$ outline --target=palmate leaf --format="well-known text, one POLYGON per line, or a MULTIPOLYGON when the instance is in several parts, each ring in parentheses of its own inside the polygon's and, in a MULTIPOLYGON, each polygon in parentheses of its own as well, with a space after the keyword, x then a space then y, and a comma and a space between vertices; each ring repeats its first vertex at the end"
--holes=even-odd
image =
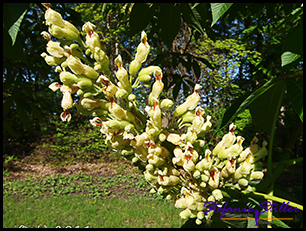
POLYGON ((211 3, 212 18, 213 20, 211 26, 212 27, 226 11, 230 8, 233 3, 211 3))

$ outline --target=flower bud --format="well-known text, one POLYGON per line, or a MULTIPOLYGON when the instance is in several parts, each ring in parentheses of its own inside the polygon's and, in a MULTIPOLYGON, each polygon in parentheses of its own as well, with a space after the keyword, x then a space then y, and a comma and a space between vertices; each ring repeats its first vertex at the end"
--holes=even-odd
POLYGON ((209 178, 210 177, 205 174, 201 174, 201 180, 204 182, 208 182, 209 178))
POLYGON ((265 140, 263 143, 263 147, 259 150, 253 155, 253 161, 250 161, 251 164, 256 162, 260 159, 266 156, 267 154, 268 156, 268 152, 265 146, 268 144, 265 140))
POLYGON ((204 220, 204 213, 201 211, 200 210, 197 214, 197 218, 202 220, 203 218, 204 220))
POLYGON ((48 65, 51 66, 57 66, 59 65, 66 60, 66 57, 59 58, 52 56, 47 55, 44 51, 41 55, 41 57, 43 57, 48 65))
POLYGON ((115 94, 116 98, 121 99, 126 98, 128 96, 128 92, 124 89, 119 89, 115 94))
POLYGON ((65 71, 64 71, 60 73, 60 79, 63 84, 67 85, 77 82, 78 78, 76 76, 69 72, 65 71))
POLYGON ((174 104, 172 100, 168 99, 161 99, 159 102, 160 108, 171 108, 173 105, 174 104))
POLYGON ((73 73, 78 74, 76 75, 80 75, 84 73, 85 71, 84 65, 82 63, 80 59, 71 55, 67 58, 66 62, 69 67, 73 73))
MULTIPOLYGON (((198 217, 195 222, 197 225, 201 225, 202 223, 202 221, 198 217)), ((202 213, 203 214, 203 213, 202 213)), ((203 216, 204 216, 204 215, 203 216)))
POLYGON ((47 48, 46 48, 48 53, 53 56, 57 58, 62 58, 65 54, 65 52, 63 48, 61 47, 59 42, 54 42, 50 40, 47 44, 47 48))
POLYGON ((125 127, 125 131, 128 132, 132 132, 135 128, 133 124, 127 124, 125 127))
POLYGON ((223 197, 222 193, 220 189, 216 189, 212 191, 212 194, 217 201, 219 201, 223 199, 223 197))
POLYGON ((85 109, 80 105, 77 104, 76 107, 79 114, 83 116, 87 116, 91 114, 91 112, 85 109))
POLYGON ((65 27, 65 23, 63 19, 62 18, 61 14, 57 12, 50 8, 49 4, 47 7, 46 5, 47 9, 45 12, 45 16, 46 24, 48 25, 52 25, 52 24, 56 25, 60 27, 65 27))
POLYGON ((164 188, 160 186, 157 191, 158 194, 162 195, 164 193, 165 189, 164 188))
POLYGON ((149 75, 142 75, 138 77, 138 80, 141 81, 147 82, 151 80, 151 76, 149 75))
POLYGON ((68 91, 65 91, 63 95, 62 101, 61 103, 61 107, 65 110, 72 108, 73 102, 71 95, 72 94, 68 91))
POLYGON ((163 142, 166 140, 166 135, 164 133, 160 133, 159 135, 159 139, 162 143, 163 142))
POLYGON ((133 163, 135 163, 139 161, 140 160, 136 157, 135 156, 132 160, 133 163))
POLYGON ((88 98, 89 98, 93 96, 91 92, 88 92, 84 94, 83 97, 88 98))
POLYGON ((92 81, 91 79, 81 75, 79 75, 77 79, 78 83, 77 81, 77 86, 82 89, 88 89, 92 87, 92 81))
POLYGON ((238 183, 241 187, 247 187, 248 183, 248 180, 247 180, 243 178, 244 179, 240 179, 239 178, 238 183))
POLYGON ((126 125, 131 124, 127 121, 123 121, 125 120, 120 121, 116 120, 111 120, 103 123, 108 127, 112 129, 124 129, 126 125))
POLYGON ((261 180, 263 178, 264 174, 263 172, 259 171, 253 171, 250 176, 250 180, 261 180))
POLYGON ((138 78, 139 77, 143 75, 151 75, 153 74, 155 70, 159 69, 161 72, 161 68, 157 66, 148 66, 150 67, 146 67, 141 70, 138 74, 138 78))
POLYGON ((153 172, 155 169, 153 165, 152 164, 148 164, 147 166, 146 164, 146 170, 150 172, 153 172))
POLYGON ((142 30, 141 37, 141 43, 138 45, 137 50, 136 56, 135 59, 136 61, 141 63, 145 62, 146 58, 150 51, 150 46, 147 41, 147 34, 143 31, 142 30))
POLYGON ((134 154, 134 149, 129 149, 131 150, 125 149, 123 149, 121 153, 123 156, 129 156, 134 154))
POLYGON ((193 173, 193 177, 197 179, 199 179, 201 176, 201 174, 199 170, 197 170, 193 173))
POLYGON ((228 169, 227 171, 226 167, 223 167, 221 171, 221 176, 224 178, 228 178, 229 176, 228 169))
POLYGON ((83 65, 84 69, 83 75, 92 79, 97 79, 99 75, 94 69, 87 65, 83 65))
POLYGON ((53 82, 53 83, 49 85, 49 88, 53 91, 55 91, 59 89, 60 87, 61 89, 61 85, 57 82, 53 82))
MULTIPOLYGON (((130 63, 129 70, 130 75, 133 75, 137 73, 137 72, 140 68, 142 63, 136 60, 134 60, 130 63)), ((144 80, 139 80, 142 81, 146 81, 144 80)))
POLYGON ((188 209, 186 209, 182 211, 179 215, 182 219, 186 219, 190 218, 190 217, 192 214, 190 210, 188 209))
POLYGON ((91 110, 95 108, 99 107, 99 105, 97 101, 92 99, 86 98, 84 98, 80 101, 82 102, 80 103, 83 107, 84 108, 90 110, 91 110))
POLYGON ((50 25, 48 30, 51 35, 59 39, 63 39, 72 40, 77 40, 79 35, 72 30, 64 28, 54 25, 50 25))
POLYGON ((150 189, 152 190, 148 191, 152 194, 156 193, 156 190, 153 188, 150 189))
POLYGON ((99 108, 94 109, 92 111, 92 115, 95 117, 99 117, 108 115, 108 110, 103 109, 99 108))
POLYGON ((204 188, 208 185, 204 182, 201 182, 200 185, 200 187, 204 188))
POLYGON ((135 101, 136 100, 136 96, 133 94, 129 94, 128 99, 130 101, 135 101))

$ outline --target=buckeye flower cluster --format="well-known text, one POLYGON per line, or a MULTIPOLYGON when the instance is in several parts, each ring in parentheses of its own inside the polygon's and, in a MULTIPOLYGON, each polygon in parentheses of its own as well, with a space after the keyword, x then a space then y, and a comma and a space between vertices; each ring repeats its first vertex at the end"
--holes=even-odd
POLYGON ((205 214, 204 202, 213 201, 221 202, 223 198, 222 188, 227 187, 252 191, 249 181, 262 179, 263 175, 261 163, 259 159, 267 155, 266 142, 263 142, 263 147, 259 149, 256 136, 245 150, 242 145, 244 138, 233 133, 236 127, 233 123, 229 127, 229 131, 215 147, 212 151, 205 149, 204 134, 210 130, 212 126, 209 115, 205 115, 204 109, 198 105, 200 100, 199 92, 201 88, 200 84, 195 84, 193 93, 186 98, 185 102, 179 105, 173 112, 171 123, 165 125, 162 121, 164 114, 163 110, 173 108, 174 102, 169 99, 159 99, 164 87, 162 80, 163 76, 162 69, 157 66, 150 66, 140 69, 150 51, 150 46, 145 32, 141 32, 141 41, 138 46, 135 58, 129 65, 128 72, 124 67, 121 56, 116 57, 115 62, 118 68, 113 79, 109 69, 109 59, 102 44, 93 24, 88 22, 83 25, 82 30, 87 34, 84 43, 79 32, 74 25, 64 20, 59 13, 51 9, 50 5, 46 3, 45 21, 49 32, 42 32, 43 37, 48 41, 46 47, 47 53, 41 54, 48 65, 54 66, 62 83, 54 82, 49 87, 54 91, 60 89, 63 95, 61 104, 63 111, 60 116, 63 121, 71 121, 71 115, 68 110, 74 106, 83 115, 93 115, 89 122, 94 126, 99 126, 101 131, 106 137, 105 142, 111 149, 116 150, 139 167, 148 183, 152 186, 151 192, 155 192, 169 199, 174 199, 175 207, 183 209, 179 216, 184 219, 196 217, 196 223, 200 224, 211 217, 213 213, 205 214), (154 75, 155 80, 152 86, 145 112, 139 109, 136 97, 132 92, 141 85, 147 86, 154 75), (60 42, 51 41, 51 35, 58 39, 64 39, 60 42), (96 61, 89 63, 87 56, 96 61), (74 102, 72 96, 79 97, 74 102))

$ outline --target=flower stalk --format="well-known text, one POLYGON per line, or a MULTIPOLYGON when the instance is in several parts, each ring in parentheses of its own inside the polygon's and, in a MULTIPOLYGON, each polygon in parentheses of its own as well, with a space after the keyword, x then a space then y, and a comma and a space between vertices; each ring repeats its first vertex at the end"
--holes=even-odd
POLYGON ((175 199, 175 207, 183 209, 179 216, 184 219, 195 218, 198 225, 207 220, 214 214, 203 216, 204 202, 210 200, 222 202, 223 198, 222 189, 228 189, 252 192, 252 188, 249 184, 249 180, 261 180, 264 176, 259 160, 267 155, 266 142, 259 149, 256 136, 247 148, 243 147, 244 137, 235 134, 235 125, 230 123, 228 133, 224 135, 221 141, 211 150, 206 147, 207 142, 202 138, 212 127, 211 118, 199 104, 201 85, 196 83, 193 93, 186 98, 185 102, 174 108, 173 100, 160 98, 164 87, 162 67, 150 66, 141 69, 142 64, 145 63, 150 51, 147 35, 143 30, 134 60, 130 63, 128 71, 124 69, 122 57, 118 55, 114 61, 118 68, 114 79, 109 70, 109 59, 97 33, 94 30, 96 26, 89 22, 85 23, 81 30, 86 32, 85 43, 82 39, 80 34, 72 24, 62 19, 61 15, 53 10, 47 3, 45 16, 50 34, 43 33, 44 38, 48 39, 47 50, 51 58, 47 57, 46 53, 42 55, 48 65, 55 66, 60 73, 59 77, 63 85, 56 82, 51 84, 49 88, 54 91, 60 89, 63 94, 62 103, 63 112, 61 116, 62 120, 69 122, 73 116, 67 110, 75 106, 82 115, 92 115, 90 122, 94 127, 98 127, 105 136, 105 144, 110 148, 118 151, 127 159, 132 160, 133 164, 138 166, 147 181, 157 193, 168 199, 175 199), (136 97, 133 93, 135 88, 145 87, 152 77, 155 78, 144 113, 138 108, 136 97), (52 42, 51 35, 60 39, 69 40, 75 40, 78 44, 72 44, 68 47, 62 47, 60 43, 52 42), (166 109, 173 110, 171 123, 163 123, 166 109), (86 55, 94 59, 94 63, 89 62, 86 55), (86 49, 85 55, 81 52, 86 49))

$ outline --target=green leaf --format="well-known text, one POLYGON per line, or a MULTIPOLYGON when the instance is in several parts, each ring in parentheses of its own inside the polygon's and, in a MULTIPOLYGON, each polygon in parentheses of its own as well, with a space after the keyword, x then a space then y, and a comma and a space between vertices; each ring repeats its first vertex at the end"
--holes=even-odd
POLYGON ((287 51, 283 53, 282 54, 281 56, 282 68, 288 65, 293 63, 294 61, 298 60, 301 56, 301 55, 288 51, 287 51))
POLYGON ((211 7, 212 15, 213 23, 212 21, 211 27, 215 24, 222 15, 230 8, 233 3, 211 3, 211 7))
POLYGON ((204 30, 202 27, 201 22, 203 17, 197 10, 195 5, 191 8, 190 4, 186 3, 181 3, 180 6, 183 18, 187 23, 201 34, 204 34, 204 30))
POLYGON ((172 43, 178 32, 180 28, 181 23, 180 8, 178 4, 168 3, 164 3, 166 4, 163 4, 158 15, 157 26, 157 28, 160 28, 160 36, 165 44, 166 44, 168 48, 172 48, 172 43))
POLYGON ((261 129, 270 134, 273 125, 273 121, 275 117, 276 113, 278 115, 280 108, 280 106, 283 100, 284 93, 286 86, 285 81, 281 80, 275 84, 257 97, 256 98, 253 102, 249 104, 249 108, 252 116, 252 122, 258 125, 261 129))
POLYGON ((270 80, 262 86, 258 88, 258 89, 252 92, 250 92, 244 95, 235 101, 235 103, 231 105, 231 106, 224 114, 220 124, 219 127, 216 132, 220 130, 228 124, 238 115, 246 109, 253 101, 272 87, 280 81, 282 81, 282 78, 275 78, 270 80))
POLYGON ((173 88, 173 98, 175 102, 178 95, 179 91, 181 88, 182 80, 178 74, 174 74, 173 76, 175 85, 173 88), (176 77, 178 78, 175 78, 176 77))
POLYGON ((282 73, 283 73, 288 70, 292 67, 296 66, 302 57, 303 53, 303 28, 302 24, 298 26, 288 35, 282 47, 281 64, 282 69, 282 73))
POLYGON ((291 100, 293 107, 295 111, 303 123, 303 78, 299 78, 299 79, 297 82, 296 80, 291 78, 287 78, 286 80, 287 90, 288 95, 290 100, 291 100))
POLYGON ((12 40, 12 45, 14 45, 16 40, 19 29, 22 21, 24 17, 27 12, 27 10, 25 10, 15 23, 9 28, 8 32, 12 40))
POLYGON ((145 28, 150 22, 152 18, 155 13, 158 4, 143 3, 135 3, 133 7, 131 12, 129 21, 130 25, 130 34, 133 35, 139 32, 145 28))

